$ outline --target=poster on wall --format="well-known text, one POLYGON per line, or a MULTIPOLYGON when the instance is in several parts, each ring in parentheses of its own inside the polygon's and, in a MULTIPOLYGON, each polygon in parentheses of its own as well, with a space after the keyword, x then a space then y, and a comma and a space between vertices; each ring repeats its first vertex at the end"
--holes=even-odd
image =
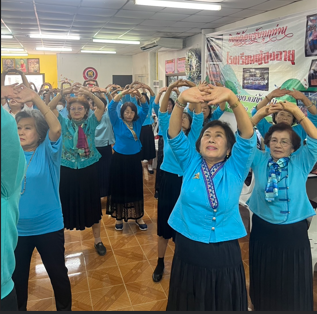
POLYGON ((92 67, 89 67, 85 68, 83 72, 83 76, 85 80, 90 80, 88 79, 96 80, 98 76, 98 73, 96 69, 92 67))
MULTIPOLYGON (((231 89, 238 97, 250 115, 253 108, 270 92, 279 87, 290 90, 295 89, 306 93, 312 101, 317 96, 317 34, 316 30, 317 22, 317 13, 310 12, 295 17, 291 16, 282 19, 254 25, 241 29, 236 29, 225 32, 207 34, 205 42, 206 64, 204 76, 207 82, 214 84, 220 83, 231 89)), ((293 97, 286 95, 278 100, 284 99, 296 103, 293 97)))
POLYGON ((11 68, 11 69, 14 68, 15 68, 15 59, 11 58, 3 58, 2 61, 2 65, 3 71, 6 71, 11 68))
POLYGON ((31 73, 40 73, 40 63, 39 58, 28 58, 27 60, 28 72, 31 73))
POLYGON ((19 58, 15 59, 15 68, 22 71, 22 72, 26 73, 28 72, 27 63, 27 59, 24 58, 18 59, 19 58))
POLYGON ((181 73, 185 72, 186 57, 181 57, 183 58, 177 58, 177 73, 181 73))
POLYGON ((171 74, 175 73, 175 59, 171 59, 173 60, 166 60, 165 63, 165 74, 171 74))

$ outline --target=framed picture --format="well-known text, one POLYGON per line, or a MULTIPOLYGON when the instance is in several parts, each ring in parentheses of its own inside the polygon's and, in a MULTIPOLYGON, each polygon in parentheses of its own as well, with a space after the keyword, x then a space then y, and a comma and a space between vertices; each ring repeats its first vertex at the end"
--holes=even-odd
POLYGON ((317 13, 313 15, 307 16, 306 29, 305 48, 305 56, 308 57, 313 56, 317 56, 317 13))
POLYGON ((27 73, 28 71, 27 63, 27 59, 20 58, 22 59, 17 58, 16 60, 15 58, 15 68, 22 71, 22 72, 27 73))
POLYGON ((310 87, 317 87, 317 59, 313 59, 315 60, 312 60, 311 65, 308 76, 309 86, 310 87))
POLYGON ((255 90, 268 91, 269 85, 269 68, 244 68, 243 71, 243 89, 255 90))
POLYGON ((6 71, 11 68, 11 69, 14 68, 15 68, 15 60, 14 58, 10 59, 12 58, 8 59, 10 58, 3 58, 2 61, 3 71, 6 71))
POLYGON ((32 59, 27 59, 28 63, 28 73, 40 73, 40 65, 39 58, 34 58, 32 59))

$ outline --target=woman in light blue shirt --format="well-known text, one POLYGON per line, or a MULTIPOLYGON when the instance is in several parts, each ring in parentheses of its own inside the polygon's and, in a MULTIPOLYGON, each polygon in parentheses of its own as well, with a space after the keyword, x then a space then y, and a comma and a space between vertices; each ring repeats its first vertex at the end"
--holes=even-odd
POLYGON ((56 109, 58 103, 65 93, 63 89, 48 105, 58 118, 62 127, 63 143, 61 167, 61 175, 60 194, 64 219, 65 228, 72 230, 75 228, 81 230, 92 227, 94 239, 94 246, 98 254, 102 256, 106 254, 106 249, 101 239, 100 232, 100 221, 102 216, 97 163, 101 157, 95 145, 95 131, 101 120, 104 112, 104 106, 103 102, 86 88, 78 86, 66 89, 68 94, 74 92, 78 97, 67 98, 67 109, 68 115, 65 119, 56 109), (90 107, 88 102, 88 98, 93 100, 97 108, 93 114, 89 115, 90 107))
MULTIPOLYGON (((155 282, 159 282, 162 278, 164 269, 164 257, 169 239, 175 238, 175 232, 168 224, 168 219, 176 203, 180 193, 182 183, 183 171, 179 165, 168 143, 167 133, 168 129, 170 116, 167 111, 170 95, 173 90, 174 89, 181 86, 190 86, 187 81, 178 80, 170 85, 167 89, 162 101, 161 107, 158 113, 158 118, 164 141, 164 154, 163 161, 161 165, 161 172, 162 174, 160 191, 158 196, 157 219, 158 250, 158 262, 151 279, 155 282)), ((182 131, 188 138, 193 148, 202 128, 203 115, 199 106, 194 113, 193 120, 187 112, 183 112, 182 119, 182 131)), ((193 104, 190 104, 190 108, 193 108, 193 104)))
POLYGON ((252 219, 252 230, 250 236, 249 260, 250 268, 250 296, 255 310, 274 311, 313 311, 313 292, 311 250, 307 232, 308 226, 307 219, 315 214, 306 192, 306 183, 308 175, 317 160, 317 129, 297 106, 289 102, 283 102, 275 104, 271 104, 257 113, 252 119, 253 123, 257 123, 262 116, 261 111, 265 110, 267 115, 273 113, 286 112, 294 116, 307 135, 307 145, 301 145, 301 139, 292 127, 286 123, 278 123, 271 127, 265 135, 265 144, 270 148, 270 152, 262 152, 257 150, 251 166, 255 177, 255 186, 248 203, 250 210, 254 213, 252 219))
POLYGON ((239 197, 256 149, 256 137, 249 117, 243 106, 233 92, 226 88, 200 85, 186 90, 181 94, 171 116, 168 134, 170 138, 168 142, 183 172, 183 182, 180 195, 168 221, 171 227, 176 231, 175 250, 171 273, 167 310, 193 310, 208 311, 212 310, 247 311, 248 304, 244 270, 238 239, 245 236, 246 232, 239 211, 239 197), (196 150, 190 143, 187 137, 181 132, 182 114, 187 102, 199 103, 205 101, 213 105, 227 100, 237 120, 238 131, 235 137, 229 125, 218 120, 210 122, 204 126, 196 143, 196 150))
POLYGON ((143 176, 140 153, 142 146, 139 138, 142 126, 148 112, 148 104, 144 96, 134 89, 127 89, 114 96, 108 107, 110 119, 112 124, 116 141, 113 148, 114 152, 112 159, 110 174, 110 180, 111 184, 107 201, 107 213, 116 219, 115 225, 115 229, 119 231, 123 231, 123 219, 126 223, 130 219, 134 219, 140 230, 147 231, 147 226, 143 220, 144 212, 143 176), (138 114, 137 108, 132 102, 125 102, 120 109, 120 116, 119 118, 116 109, 123 95, 134 93, 141 101, 142 107, 138 114))
POLYGON ((17 114, 16 119, 20 141, 27 163, 26 173, 22 182, 19 206, 18 235, 18 243, 15 251, 16 267, 13 275, 13 279, 17 293, 19 311, 27 310, 28 285, 31 257, 35 248, 37 249, 50 278, 55 296, 57 310, 70 312, 72 303, 71 298, 71 288, 65 264, 64 229, 63 217, 59 193, 60 172, 62 145, 61 125, 54 114, 34 91, 22 86, 21 101, 33 101, 39 110, 24 111, 17 114))

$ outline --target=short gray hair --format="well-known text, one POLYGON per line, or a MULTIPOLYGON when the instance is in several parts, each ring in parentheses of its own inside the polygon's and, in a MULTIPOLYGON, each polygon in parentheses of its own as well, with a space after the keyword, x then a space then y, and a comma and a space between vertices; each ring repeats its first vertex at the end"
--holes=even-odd
POLYGON ((41 112, 37 109, 27 109, 16 114, 15 118, 17 123, 18 124, 21 119, 26 118, 33 118, 35 123, 35 127, 37 132, 39 136, 39 139, 38 144, 40 144, 45 140, 47 132, 49 129, 49 127, 44 117, 41 112))

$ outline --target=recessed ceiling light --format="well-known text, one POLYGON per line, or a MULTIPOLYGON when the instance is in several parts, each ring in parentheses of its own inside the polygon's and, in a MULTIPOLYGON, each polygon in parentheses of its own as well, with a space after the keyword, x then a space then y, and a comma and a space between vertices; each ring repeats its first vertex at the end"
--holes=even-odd
POLYGON ((43 47, 36 47, 36 50, 43 51, 66 51, 64 52, 69 51, 67 52, 72 51, 72 48, 60 48, 56 47, 58 48, 53 47, 55 48, 43 47))
POLYGON ((26 51, 22 48, 7 48, 1 47, 1 51, 26 51))
POLYGON ((11 53, 13 54, 6 53, 2 54, 4 53, 1 53, 1 56, 28 56, 28 53, 11 53))
POLYGON ((152 6, 163 7, 174 8, 185 9, 206 10, 221 10, 221 6, 219 5, 210 4, 206 4, 194 2, 187 2, 181 1, 183 2, 171 1, 167 1, 147 0, 135 0, 135 5, 141 5, 152 6))
POLYGON ((135 41, 119 40, 115 40, 99 39, 93 39, 93 42, 107 43, 124 44, 130 44, 139 45, 140 43, 140 41, 135 41))
POLYGON ((74 35, 54 35, 36 34, 29 34, 30 38, 35 38, 50 39, 54 39, 71 40, 79 40, 80 38, 80 36, 74 35))
POLYGON ((105 54, 116 54, 116 51, 109 51, 93 50, 81 50, 81 53, 90 53, 105 54))
POLYGON ((11 35, 2 35, 1 33, 1 38, 4 39, 11 39, 14 37, 11 35))

